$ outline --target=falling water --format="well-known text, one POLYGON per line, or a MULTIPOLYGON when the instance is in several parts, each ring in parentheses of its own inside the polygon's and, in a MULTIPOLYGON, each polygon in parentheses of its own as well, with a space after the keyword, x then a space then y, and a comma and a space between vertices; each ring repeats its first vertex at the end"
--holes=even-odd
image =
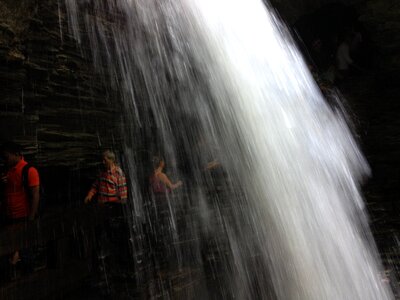
MULTIPOLYGON (((252 299, 392 299, 392 294, 379 280, 380 269, 375 248, 370 236, 358 182, 370 171, 350 133, 342 114, 326 104, 285 28, 261 0, 150 0, 86 1, 66 0, 70 28, 78 43, 90 45, 93 60, 99 72, 120 92, 126 111, 125 154, 132 184, 131 189, 135 223, 151 222, 145 217, 143 205, 146 197, 140 187, 140 161, 134 159, 134 149, 141 145, 151 145, 148 151, 163 151, 169 170, 177 176, 191 178, 185 181, 189 196, 178 195, 168 203, 171 220, 170 234, 177 246, 181 238, 176 216, 180 207, 189 206, 185 227, 189 235, 185 240, 214 240, 220 257, 219 279, 214 282, 223 298, 252 299), (218 159, 224 170, 223 193, 209 197, 203 175, 204 163, 211 159, 218 159)), ((176 246, 177 267, 183 266, 188 258, 204 267, 204 245, 198 241, 189 248, 176 246)))

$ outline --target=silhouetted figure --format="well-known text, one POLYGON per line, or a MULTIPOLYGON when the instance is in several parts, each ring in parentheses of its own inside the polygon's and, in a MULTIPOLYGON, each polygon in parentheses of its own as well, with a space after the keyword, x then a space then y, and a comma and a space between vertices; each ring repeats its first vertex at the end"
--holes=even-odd
POLYGON ((352 45, 353 35, 349 32, 345 34, 345 35, 338 47, 337 50, 336 54, 337 72, 337 76, 339 80, 341 80, 345 79, 349 75, 351 71, 355 69, 360 69, 354 64, 354 60, 351 56, 351 43, 352 45))

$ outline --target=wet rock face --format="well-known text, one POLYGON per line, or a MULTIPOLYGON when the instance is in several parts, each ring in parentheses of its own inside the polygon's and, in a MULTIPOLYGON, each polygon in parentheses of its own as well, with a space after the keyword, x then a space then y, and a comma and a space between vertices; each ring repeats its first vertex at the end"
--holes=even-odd
POLYGON ((358 20, 365 28, 369 32, 371 41, 376 45, 378 57, 378 66, 382 69, 391 71, 400 69, 400 36, 398 33, 400 30, 400 1, 396 0, 348 0, 344 1, 334 0, 300 0, 296 1, 284 0, 271 0, 272 5, 276 8, 282 17, 288 22, 294 24, 300 17, 314 12, 322 8, 331 5, 343 5, 347 6, 357 14, 358 20))
POLYGON ((371 39, 375 42, 379 49, 380 59, 381 65, 390 70, 400 70, 400 34, 399 36, 400 28, 400 2, 396 0, 366 0, 359 8, 360 20, 371 34, 371 39))
POLYGON ((0 0, 0 140, 11 139, 23 144, 30 160, 40 166, 66 166, 76 168, 85 168, 95 164, 99 160, 96 154, 99 148, 109 147, 119 143, 121 128, 120 106, 118 93, 108 84, 109 80, 96 73, 93 68, 93 62, 86 58, 90 50, 83 45, 78 49, 76 42, 68 33, 68 26, 64 12, 63 1, 10 1, 0 0))
MULTIPOLYGON (((0 0, 0 139, 12 139, 18 141, 24 145, 37 163, 50 166, 61 165, 79 168, 86 165, 93 165, 97 158, 92 155, 98 148, 111 146, 118 143, 122 125, 119 111, 118 94, 112 87, 107 79, 103 78, 94 71, 92 61, 88 60, 89 46, 84 43, 78 49, 75 41, 70 36, 64 10, 64 0, 22 0, 18 1, 0 0)), ((396 0, 349 0, 344 4, 353 6, 360 17, 359 19, 371 33, 371 39, 378 45, 380 63, 383 68, 396 69, 400 68, 400 51, 396 51, 400 43, 398 32, 400 28, 400 2, 396 0)), ((328 0, 272 0, 272 4, 289 23, 294 23, 299 17, 336 1, 328 0)))
POLYGON ((344 1, 332 0, 300 0, 296 1, 284 0, 271 0, 272 5, 277 8, 279 12, 286 21, 290 23, 294 23, 300 17, 306 14, 311 13, 324 6, 334 3, 342 3, 348 5, 352 5, 365 1, 363 0, 348 0, 344 1))

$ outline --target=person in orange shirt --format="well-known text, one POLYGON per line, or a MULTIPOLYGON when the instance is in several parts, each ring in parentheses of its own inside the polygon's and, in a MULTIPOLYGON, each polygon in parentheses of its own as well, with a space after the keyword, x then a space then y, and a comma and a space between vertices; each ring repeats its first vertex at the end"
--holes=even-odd
MULTIPOLYGON (((12 224, 28 220, 33 221, 37 215, 39 204, 39 199, 40 195, 39 191, 40 185, 39 172, 33 167, 28 165, 28 164, 24 159, 22 153, 22 147, 14 143, 7 143, 2 145, 1 150, 1 155, 5 163, 7 169, 6 173, 1 175, 1 181, 3 185, 4 195, 4 206, 6 218, 7 218, 6 223, 12 224), (23 177, 27 175, 27 179, 23 177)), ((16 251, 10 261, 12 264, 16 264, 19 260, 19 252, 16 251)))

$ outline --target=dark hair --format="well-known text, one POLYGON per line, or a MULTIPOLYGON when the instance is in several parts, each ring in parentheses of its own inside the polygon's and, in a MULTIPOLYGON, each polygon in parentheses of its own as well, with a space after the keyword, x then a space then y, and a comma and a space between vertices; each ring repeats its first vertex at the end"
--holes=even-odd
POLYGON ((1 150, 1 152, 6 152, 14 154, 21 155, 23 150, 23 147, 20 145, 16 143, 12 142, 5 142, 3 143, 2 143, 0 148, 1 150))
POLYGON ((159 156, 154 156, 152 160, 153 166, 154 169, 158 168, 162 161, 164 161, 164 159, 163 158, 159 156))

